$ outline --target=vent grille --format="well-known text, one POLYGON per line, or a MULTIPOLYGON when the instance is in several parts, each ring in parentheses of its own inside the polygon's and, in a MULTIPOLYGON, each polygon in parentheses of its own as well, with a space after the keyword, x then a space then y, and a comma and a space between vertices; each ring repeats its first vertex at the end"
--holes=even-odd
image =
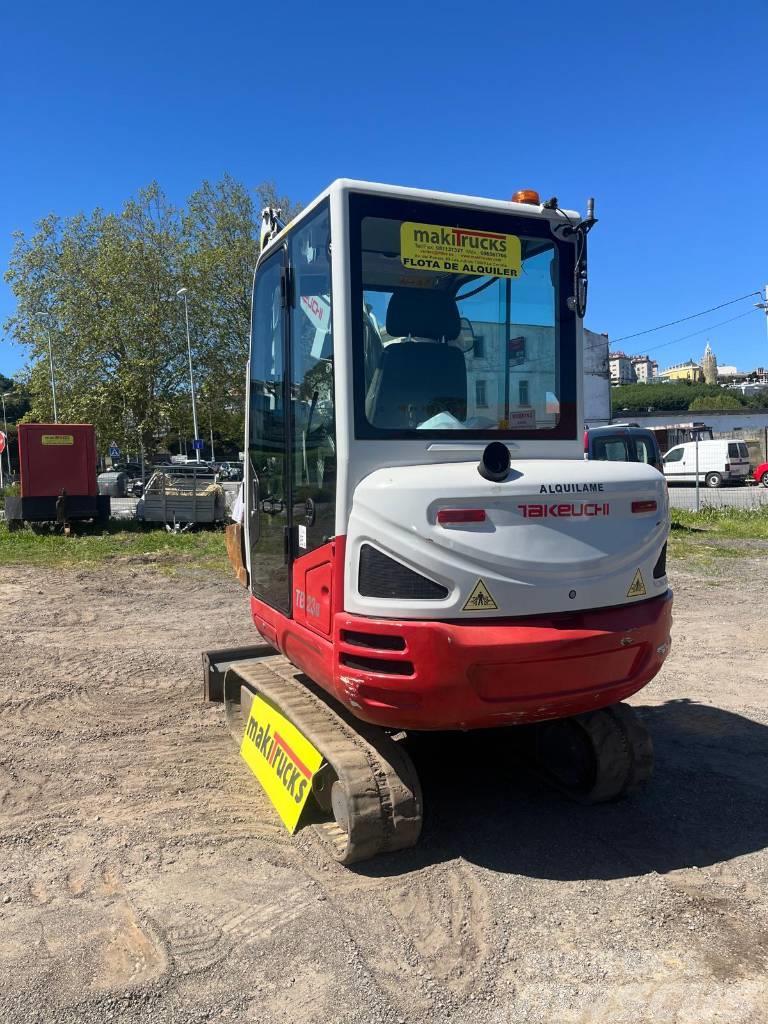
POLYGON ((358 589, 360 594, 367 597, 391 599, 442 600, 449 596, 447 588, 423 576, 389 557, 372 546, 365 543, 361 548, 359 564, 358 589))
POLYGON ((412 662, 387 659, 342 653, 340 657, 341 664, 347 667, 382 674, 406 676, 413 676, 414 670, 412 662))
POLYGON ((406 646, 404 637, 390 634, 378 634, 355 631, 341 630, 341 641, 358 647, 396 651, 404 651, 406 646))

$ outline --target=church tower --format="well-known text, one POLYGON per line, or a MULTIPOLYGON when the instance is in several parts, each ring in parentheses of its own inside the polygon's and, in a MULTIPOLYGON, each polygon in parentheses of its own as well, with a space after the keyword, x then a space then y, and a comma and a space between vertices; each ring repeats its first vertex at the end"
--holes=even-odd
POLYGON ((717 364, 717 360, 711 348, 709 342, 707 342, 704 355, 702 359, 702 366, 704 377, 705 384, 718 384, 717 364))

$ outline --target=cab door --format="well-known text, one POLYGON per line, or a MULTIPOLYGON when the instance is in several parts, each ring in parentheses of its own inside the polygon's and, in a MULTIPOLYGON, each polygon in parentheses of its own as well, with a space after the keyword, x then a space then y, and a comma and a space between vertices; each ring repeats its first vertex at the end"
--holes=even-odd
POLYGON ((330 214, 327 202, 322 204, 292 231, 288 243, 291 278, 291 305, 289 315, 289 361, 291 432, 289 469, 292 501, 293 615, 296 622, 325 637, 331 635, 334 579, 334 549, 331 543, 335 533, 336 491, 336 441, 332 307, 330 214))
POLYGON ((682 445, 672 449, 666 453, 663 459, 663 470, 666 477, 672 481, 683 482, 683 476, 686 471, 684 458, 685 454, 685 449, 682 445))
POLYGON ((249 551, 250 586, 254 597, 285 614, 291 614, 290 564, 291 560, 290 528, 289 419, 287 411, 287 376, 286 371, 288 279, 285 251, 281 249, 261 264, 257 271, 254 289, 248 411, 248 454, 245 477, 247 546, 249 551))

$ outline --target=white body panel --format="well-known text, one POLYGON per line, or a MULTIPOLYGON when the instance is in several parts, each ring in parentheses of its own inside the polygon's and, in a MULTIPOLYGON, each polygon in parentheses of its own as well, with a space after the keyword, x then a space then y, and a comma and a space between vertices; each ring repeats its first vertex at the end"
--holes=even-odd
POLYGON ((492 483, 479 476, 476 462, 377 469, 357 485, 348 528, 345 577, 345 610, 362 615, 405 618, 477 619, 477 611, 462 610, 479 579, 485 584, 498 608, 481 612, 485 616, 505 617, 568 612, 630 603, 638 599, 627 596, 639 569, 648 599, 667 591, 667 578, 653 579, 653 571, 667 536, 669 515, 665 482, 659 472, 645 465, 607 462, 514 460, 507 482, 492 483), (361 545, 369 544, 449 589, 448 597, 439 601, 373 599, 359 595, 357 573, 361 545), (483 523, 443 526, 436 523, 437 508, 485 508, 488 519, 483 523), (632 513, 632 501, 656 500, 656 512, 632 513))

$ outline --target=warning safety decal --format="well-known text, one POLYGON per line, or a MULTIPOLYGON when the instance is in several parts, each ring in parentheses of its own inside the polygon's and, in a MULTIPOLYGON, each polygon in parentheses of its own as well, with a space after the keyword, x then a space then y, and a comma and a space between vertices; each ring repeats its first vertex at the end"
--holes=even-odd
POLYGON ((507 278, 516 278, 520 275, 521 263, 521 243, 517 236, 491 232, 410 222, 403 222, 401 226, 401 263, 410 270, 427 270, 479 276, 486 275, 507 278))
POLYGON ((478 579, 473 589, 463 607, 462 611, 491 611, 498 610, 498 606, 487 587, 482 579, 478 579))
POLYGON ((631 598, 645 596, 647 593, 642 574, 639 567, 627 592, 627 597, 631 598))
POLYGON ((295 726, 259 696, 254 696, 240 751, 241 755, 258 779, 287 828, 293 833, 296 829, 301 813, 311 793, 311 779, 322 763, 323 757, 295 726))

